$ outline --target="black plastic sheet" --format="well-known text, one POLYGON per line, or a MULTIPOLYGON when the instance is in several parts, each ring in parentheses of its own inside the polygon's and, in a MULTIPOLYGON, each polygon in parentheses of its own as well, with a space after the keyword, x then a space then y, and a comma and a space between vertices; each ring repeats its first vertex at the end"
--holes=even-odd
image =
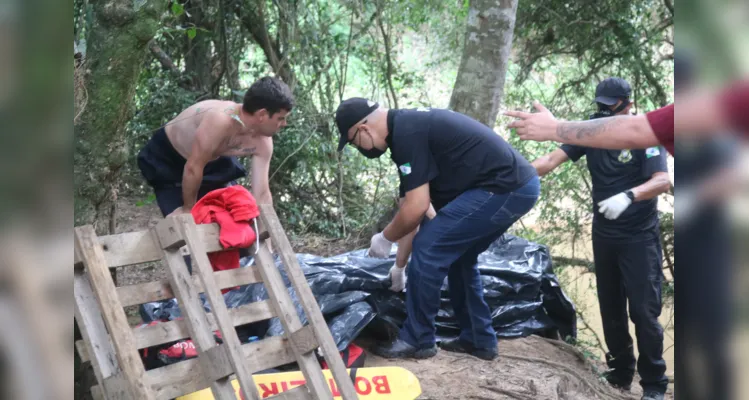
MULTIPOLYGON (((549 253, 546 247, 506 233, 479 256, 478 261, 486 301, 492 311, 493 325, 499 338, 513 338, 537 334, 549 337, 577 337, 575 306, 561 289, 553 270, 549 253)), ((407 293, 395 293, 389 290, 388 272, 395 259, 395 245, 389 259, 376 259, 367 257, 364 249, 326 258, 301 253, 297 257, 315 296, 325 293, 343 293, 354 290, 369 292, 368 302, 372 305, 375 317, 365 330, 382 338, 395 336, 406 318, 405 298, 407 293)), ((456 337, 459 332, 458 324, 450 305, 448 284, 446 279, 442 286, 441 305, 436 320, 438 340, 456 337)))
MULTIPOLYGON (((492 311, 493 325, 500 338, 512 338, 537 334, 549 337, 576 337, 576 317, 574 305, 561 289, 554 273, 547 247, 507 234, 495 242, 479 256, 478 262, 484 288, 484 297, 492 311)), ((364 249, 326 258, 308 254, 298 254, 297 258, 312 291, 331 330, 339 350, 343 350, 362 332, 381 337, 394 337, 406 318, 405 299, 408 293, 395 293, 387 289, 390 285, 388 274, 395 258, 395 245, 389 259, 368 258, 364 249)), ((449 302, 449 288, 446 280, 442 287, 441 305, 436 321, 438 340, 457 336, 459 329, 449 302)), ((240 287, 223 295, 227 306, 231 308, 268 298, 265 287, 259 283, 240 287)), ((170 320, 180 317, 177 301, 171 300, 146 304, 140 308, 145 323, 154 320, 170 320)), ((267 330, 258 332, 262 325, 255 325, 239 339, 246 342, 253 336, 264 337, 284 334, 279 319, 274 318, 266 322, 267 330)), ((308 322, 282 267, 281 273, 303 324, 308 322)), ((240 261, 243 266, 251 264, 252 258, 245 258, 240 261)), ((210 307, 201 293, 205 310, 210 311, 210 307)), ((281 266, 280 260, 276 257, 276 266, 281 266)))

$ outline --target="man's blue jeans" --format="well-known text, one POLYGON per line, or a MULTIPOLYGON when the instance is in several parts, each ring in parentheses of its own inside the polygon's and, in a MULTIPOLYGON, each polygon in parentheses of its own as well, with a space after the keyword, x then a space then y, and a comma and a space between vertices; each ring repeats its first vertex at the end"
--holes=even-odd
POLYGON ((447 275, 451 303, 461 328, 460 340, 480 348, 496 348, 497 343, 496 334, 492 326, 491 312, 483 297, 483 289, 477 265, 477 257, 535 205, 540 191, 540 180, 535 177, 521 188, 507 194, 495 194, 475 188, 463 193, 439 211, 434 219, 425 221, 414 239, 411 260, 408 264, 406 294, 407 317, 398 337, 411 345, 420 348, 429 348, 435 345, 435 318, 439 310, 441 285, 447 275))

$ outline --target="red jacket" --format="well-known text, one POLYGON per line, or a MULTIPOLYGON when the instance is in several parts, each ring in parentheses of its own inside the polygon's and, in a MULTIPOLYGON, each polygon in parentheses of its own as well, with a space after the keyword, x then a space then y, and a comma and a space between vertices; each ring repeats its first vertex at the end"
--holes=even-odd
MULTIPOLYGON (((196 224, 218 223, 220 227, 219 240, 223 248, 247 248, 254 244, 256 237, 256 233, 252 228, 252 219, 259 216, 259 210, 254 198, 248 190, 240 185, 234 185, 225 188, 214 190, 208 193, 195 204, 191 212, 196 224)), ((239 250, 212 252, 208 256, 214 271, 225 270, 239 268, 239 250)), ((221 291, 224 294, 229 289, 221 291)))

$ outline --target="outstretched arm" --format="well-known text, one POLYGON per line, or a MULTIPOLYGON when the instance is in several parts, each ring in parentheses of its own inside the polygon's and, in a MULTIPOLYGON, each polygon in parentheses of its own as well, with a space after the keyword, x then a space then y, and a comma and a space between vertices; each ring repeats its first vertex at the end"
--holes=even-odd
POLYGON ((517 111, 508 111, 503 114, 518 118, 507 127, 514 128, 519 137, 524 140, 543 141, 555 141, 570 144, 590 147, 610 149, 630 149, 651 147, 660 144, 645 115, 631 116, 617 116, 586 121, 559 121, 540 103, 534 101, 534 107, 540 112, 534 113, 529 113, 517 111))

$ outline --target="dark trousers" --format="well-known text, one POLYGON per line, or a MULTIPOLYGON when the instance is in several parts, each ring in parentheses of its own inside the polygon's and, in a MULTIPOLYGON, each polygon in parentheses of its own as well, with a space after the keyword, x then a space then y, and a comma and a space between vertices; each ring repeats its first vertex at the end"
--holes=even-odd
POLYGON ((656 239, 632 243, 612 243, 593 236, 593 246, 598 297, 606 344, 609 350, 607 357, 608 364, 621 379, 632 380, 636 365, 641 378, 640 383, 644 390, 653 390, 665 393, 668 381, 665 375, 666 365, 662 357, 663 349, 663 329, 658 320, 662 310, 661 287, 663 277, 662 266, 662 252, 660 241, 656 239), (629 301, 629 316, 634 324, 640 358, 635 360, 632 338, 629 333, 627 309, 627 301, 629 301))
POLYGON ((429 348, 435 344, 435 318, 439 310, 441 286, 447 276, 451 303, 461 328, 460 340, 480 348, 496 348, 497 343, 496 334, 493 328, 490 310, 483 297, 483 289, 477 265, 477 257, 505 232, 509 227, 534 206, 539 195, 540 186, 538 178, 534 177, 530 182, 515 191, 505 194, 495 194, 479 189, 470 190, 462 194, 439 211, 434 219, 424 222, 414 239, 411 260, 408 265, 406 295, 407 318, 399 335, 400 339, 418 348, 429 348))

